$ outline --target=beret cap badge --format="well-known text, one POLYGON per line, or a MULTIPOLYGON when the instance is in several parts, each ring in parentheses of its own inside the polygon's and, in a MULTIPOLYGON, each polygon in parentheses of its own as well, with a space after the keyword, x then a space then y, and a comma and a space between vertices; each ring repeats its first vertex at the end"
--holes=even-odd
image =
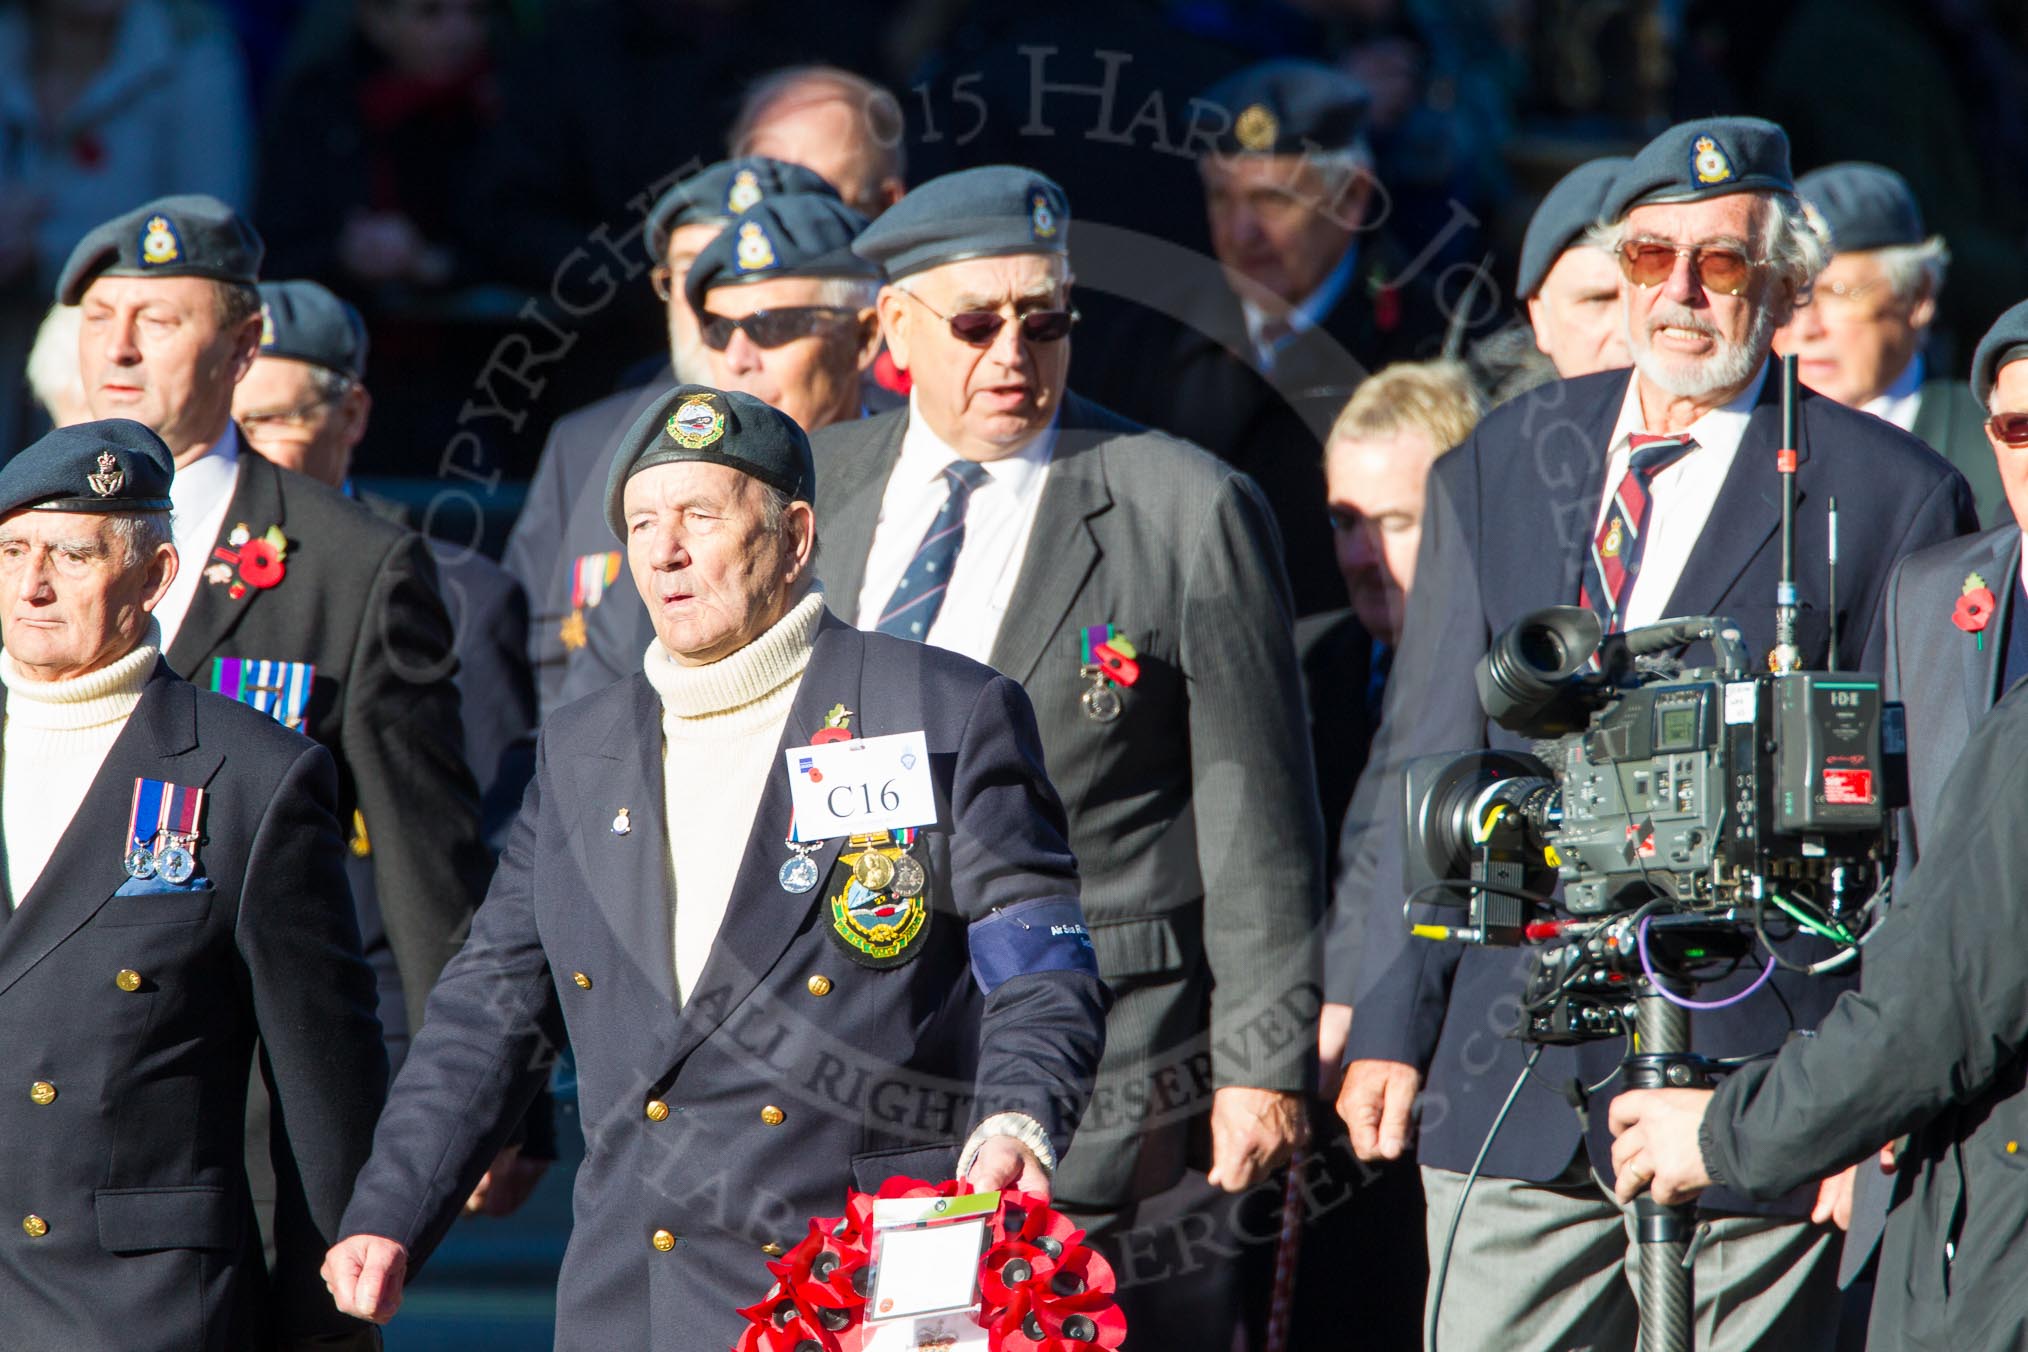
POLYGON ((1698 184, 1708 185, 1721 184, 1737 176, 1726 153, 1711 136, 1705 135, 1697 138, 1693 144, 1692 172, 1698 184))
POLYGON ((773 245, 763 227, 757 221, 747 221, 740 225, 737 236, 736 259, 739 269, 748 272, 764 270, 774 266, 777 258, 773 245))
POLYGON ((102 451, 97 458, 97 472, 87 476, 88 485, 98 497, 111 497, 117 494, 124 484, 125 476, 115 456, 110 451, 102 451))
POLYGON ((1263 153, 1273 145, 1279 134, 1279 124, 1273 113, 1263 104, 1255 103, 1244 109, 1234 123, 1234 136, 1245 150, 1263 153))
POLYGON ((172 224, 166 216, 158 214, 150 217, 144 224, 141 240, 141 260, 146 265, 161 266, 176 262, 181 256, 180 242, 172 224))
POLYGON ((725 434, 725 414, 708 400, 700 398, 686 401, 670 417, 665 426, 667 434, 684 448, 695 450, 711 445, 725 434))
POLYGON ((1031 224, 1033 233, 1037 239, 1050 239, 1056 235, 1058 228, 1056 217, 1050 207, 1046 193, 1038 188, 1031 193, 1031 224))
POLYGON ((753 170, 741 169, 735 175, 727 193, 726 210, 735 215, 743 213, 763 199, 763 191, 753 170))

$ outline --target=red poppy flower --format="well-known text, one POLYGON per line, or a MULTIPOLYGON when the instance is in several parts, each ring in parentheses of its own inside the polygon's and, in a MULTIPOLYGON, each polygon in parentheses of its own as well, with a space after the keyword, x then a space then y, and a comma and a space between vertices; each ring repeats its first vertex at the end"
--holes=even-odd
POLYGON ((248 541, 239 550, 238 569, 240 577, 246 584, 258 589, 272 588, 284 579, 285 566, 277 550, 265 539, 256 538, 248 541))
POLYGON ((1964 632, 1976 634, 1984 630, 1994 614, 1997 602, 1993 592, 1989 588, 1978 587, 1959 596, 1951 617, 1953 624, 1964 632))
POLYGON ((1382 333, 1391 333, 1397 328, 1401 320, 1401 302, 1398 290, 1391 286, 1382 286, 1374 296, 1374 316, 1376 325, 1382 333))

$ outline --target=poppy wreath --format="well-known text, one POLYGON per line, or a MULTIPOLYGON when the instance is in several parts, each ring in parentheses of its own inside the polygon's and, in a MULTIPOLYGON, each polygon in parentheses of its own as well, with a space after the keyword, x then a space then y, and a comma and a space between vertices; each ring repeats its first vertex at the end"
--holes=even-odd
MULTIPOLYGON (((988 1330, 990 1352, 1112 1352, 1124 1342, 1126 1322, 1114 1299, 1115 1277, 1104 1257, 1082 1242, 1085 1234, 1038 1195, 1009 1191, 988 1221, 988 1237, 980 1267, 980 1307, 973 1317, 988 1330)), ((843 1217, 812 1219, 807 1236, 781 1258, 766 1264, 777 1281, 761 1301, 738 1312, 748 1323, 733 1352, 858 1352, 866 1341, 865 1306, 872 1290, 873 1203, 877 1199, 967 1195, 975 1189, 958 1180, 936 1185, 896 1176, 874 1194, 850 1191, 843 1217)))

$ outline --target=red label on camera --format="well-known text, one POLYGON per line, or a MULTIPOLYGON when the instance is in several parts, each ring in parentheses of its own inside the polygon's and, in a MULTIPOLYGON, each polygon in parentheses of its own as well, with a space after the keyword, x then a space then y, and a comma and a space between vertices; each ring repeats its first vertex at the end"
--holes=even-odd
POLYGON ((1865 769, 1829 769, 1824 772, 1825 802, 1830 805, 1864 805, 1874 802, 1873 772, 1865 769))

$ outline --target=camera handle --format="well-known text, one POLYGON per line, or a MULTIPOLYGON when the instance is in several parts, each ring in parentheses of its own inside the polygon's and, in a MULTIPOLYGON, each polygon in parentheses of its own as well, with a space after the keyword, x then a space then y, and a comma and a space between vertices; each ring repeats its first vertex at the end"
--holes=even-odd
MULTIPOLYGON (((1639 1270, 1640 1352, 1692 1352, 1693 1272, 1689 1260, 1696 1223, 1693 1206, 1662 1206, 1644 1191, 1634 1202, 1639 1270)), ((1639 1052, 1623 1060, 1623 1079, 1628 1088, 1710 1088, 1713 1082, 1710 1063, 1690 1052, 1690 1011, 1668 1000, 1650 979, 1644 980, 1637 1001, 1636 1020, 1639 1052)))

